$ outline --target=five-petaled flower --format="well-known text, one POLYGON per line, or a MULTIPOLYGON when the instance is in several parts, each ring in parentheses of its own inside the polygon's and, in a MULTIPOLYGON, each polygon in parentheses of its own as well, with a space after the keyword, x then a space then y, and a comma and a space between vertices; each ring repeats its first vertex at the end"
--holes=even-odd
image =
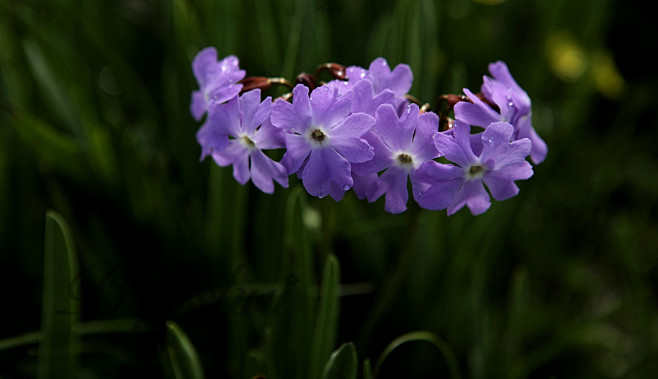
POLYGON ((273 179, 284 187, 288 187, 288 172, 280 163, 274 161, 263 153, 262 149, 276 149, 284 147, 282 132, 273 126, 269 120, 271 104, 271 98, 267 97, 264 101, 260 101, 261 94, 258 88, 233 98, 227 103, 211 110, 208 120, 197 134, 197 139, 202 146, 217 146, 221 148, 205 148, 201 159, 210 154, 215 162, 221 166, 233 165, 233 176, 239 183, 244 184, 251 179, 255 186, 265 193, 274 193, 273 179))
POLYGON ((193 71, 199 85, 199 90, 193 92, 190 107, 191 114, 198 122, 208 110, 215 105, 223 103, 237 96, 242 88, 242 84, 236 83, 245 77, 245 71, 239 69, 239 61, 237 57, 233 56, 228 56, 217 62, 217 53, 216 49, 212 47, 208 47, 199 52, 195 58, 192 64, 193 71))
POLYGON ((510 142, 515 127, 505 122, 493 122, 480 134, 481 142, 481 152, 475 153, 471 143, 470 126, 457 120, 451 133, 437 133, 434 137, 434 143, 442 156, 456 164, 445 164, 430 160, 419 169, 417 175, 419 180, 428 184, 429 188, 418 194, 417 199, 421 207, 434 210, 446 208, 449 216, 466 205, 475 216, 484 212, 491 206, 490 198, 483 185, 485 183, 495 200, 504 200, 516 195, 519 190, 513 181, 531 178, 533 173, 532 166, 525 160, 531 150, 531 141, 526 138, 510 142))
POLYGON ((317 88, 309 95, 309 88, 299 84, 293 90, 293 100, 292 104, 280 99, 274 103, 271 116, 273 125, 285 131, 286 151, 282 163, 288 168, 288 174, 301 173, 302 181, 308 193, 314 196, 323 197, 329 195, 340 200, 344 191, 352 187, 351 164, 368 161, 374 157, 373 148, 361 137, 374 126, 375 121, 373 117, 364 113, 350 113, 352 92, 339 96, 337 90, 322 86, 317 88))
POLYGON ((456 119, 463 121, 471 125, 485 127, 493 122, 500 121, 508 122, 514 126, 513 139, 527 138, 532 142, 531 159, 536 164, 541 163, 546 157, 548 149, 546 144, 533 128, 531 118, 532 118, 531 101, 528 95, 515 81, 505 63, 499 61, 489 65, 489 70, 493 78, 484 76, 484 82, 481 88, 482 93, 486 99, 497 106, 499 110, 495 110, 467 89, 463 90, 472 102, 460 102, 455 105, 454 110, 456 119))
POLYGON ((401 213, 407 209, 408 193, 407 188, 408 178, 410 179, 415 193, 420 190, 421 185, 416 178, 417 169, 425 162, 437 157, 438 152, 432 141, 432 136, 437 132, 439 121, 438 116, 432 112, 419 114, 419 107, 414 104, 409 105, 404 113, 399 118, 394 107, 390 103, 379 107, 376 112, 376 133, 372 132, 366 135, 366 139, 375 148, 375 155, 373 159, 367 162, 355 165, 354 171, 360 175, 364 175, 385 170, 379 178, 367 187, 366 195, 371 203, 385 194, 385 211, 392 213, 401 213))

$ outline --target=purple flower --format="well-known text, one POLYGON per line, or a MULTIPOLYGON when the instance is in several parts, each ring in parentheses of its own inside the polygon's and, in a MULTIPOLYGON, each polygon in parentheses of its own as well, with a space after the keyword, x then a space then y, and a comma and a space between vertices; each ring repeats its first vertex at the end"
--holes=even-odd
POLYGON ((275 102, 272 109, 271 118, 273 125, 286 131, 285 140, 287 150, 282 161, 290 174, 301 172, 302 181, 308 193, 314 196, 323 197, 331 194, 334 199, 342 198, 344 192, 353 186, 353 180, 351 176, 351 164, 371 160, 374 155, 372 147, 361 137, 375 125, 375 118, 364 113, 350 114, 352 91, 339 97, 338 91, 324 86, 316 88, 309 97, 309 88, 299 84, 293 90, 293 104, 280 99, 275 102))
POLYGON ((367 70, 361 67, 355 66, 350 66, 346 68, 345 73, 346 80, 338 80, 338 79, 328 82, 325 86, 333 90, 334 89, 338 90, 339 95, 345 94, 353 89, 353 87, 363 79, 366 78, 367 70))
POLYGON ((375 156, 371 161, 355 165, 354 172, 362 175, 385 170, 379 178, 369 186, 366 194, 369 201, 373 202, 383 195, 386 194, 385 210, 390 213, 401 213, 407 209, 408 194, 407 187, 409 177, 415 194, 420 191, 420 184, 416 179, 416 171, 425 162, 437 157, 438 152, 432 141, 432 136, 438 131, 439 119, 435 113, 429 112, 419 115, 419 107, 414 104, 409 105, 404 113, 399 118, 394 107, 390 104, 380 105, 376 112, 376 128, 365 137, 374 148, 375 156))
POLYGON ((410 67, 405 64, 398 64, 392 72, 385 58, 377 58, 370 64, 367 75, 367 78, 373 82, 373 88, 376 94, 386 89, 392 90, 397 97, 403 97, 411 88, 413 80, 413 75, 410 67))
POLYGON ((531 159, 536 164, 542 163, 547 154, 547 145, 535 131, 531 122, 532 115, 530 98, 524 90, 519 86, 511 75, 508 68, 504 62, 499 61, 489 65, 489 70, 493 78, 484 76, 484 83, 481 89, 482 93, 487 100, 493 103, 499 108, 499 112, 492 108, 467 89, 463 91, 473 103, 465 102, 458 102, 454 107, 455 118, 475 126, 485 127, 491 123, 498 121, 508 122, 514 126, 513 140, 527 138, 532 142, 531 159))
POLYGON ((262 149, 275 149, 285 147, 281 130, 274 127, 269 120, 271 105, 271 98, 267 97, 261 104, 260 98, 261 94, 259 88, 233 98, 226 103, 216 106, 210 111, 208 120, 198 132, 196 136, 203 148, 202 159, 209 153, 218 165, 223 166, 233 165, 233 175, 236 180, 243 185, 251 179, 255 186, 264 192, 270 194, 274 192, 273 180, 277 182, 284 187, 288 187, 288 176, 287 171, 283 165, 274 161, 263 153, 262 149))
POLYGON ((347 81, 337 80, 330 81, 327 85, 330 88, 336 88, 341 95, 355 88, 362 80, 369 80, 372 84, 372 89, 373 97, 385 91, 393 91, 395 104, 400 113, 404 111, 408 102, 404 96, 408 93, 412 85, 413 79, 413 74, 410 67, 405 64, 399 64, 391 71, 386 59, 380 57, 372 61, 368 70, 355 66, 351 66, 347 68, 346 73, 347 81))
POLYGON ((237 57, 233 56, 229 56, 218 62, 216 49, 211 46, 200 51, 194 59, 192 66, 194 74, 199 85, 199 90, 193 92, 190 107, 191 114, 198 122, 208 110, 213 106, 225 102, 238 95, 242 88, 242 84, 236 84, 239 80, 243 79, 245 75, 245 71, 239 69, 239 62, 237 57))
POLYGON ((351 112, 354 113, 362 112, 374 116, 377 109, 381 104, 389 104, 393 105, 396 104, 395 99, 395 95, 393 91, 386 89, 378 93, 373 90, 373 85, 371 81, 367 79, 363 79, 353 86, 353 95, 351 108, 351 112))
POLYGON ((510 142, 515 128, 507 122, 493 122, 481 134, 482 150, 479 156, 474 153, 470 141, 470 126, 460 121, 455 121, 454 138, 446 133, 435 133, 434 143, 441 154, 459 166, 429 161, 418 170, 417 176, 420 181, 427 183, 429 187, 419 194, 417 200, 420 206, 427 209, 435 210, 447 208, 448 215, 453 214, 466 205, 475 216, 484 212, 491 206, 490 198, 484 187, 485 183, 495 200, 503 200, 514 196, 520 191, 513 181, 527 179, 533 175, 532 167, 525 159, 531 151, 531 141, 526 138, 510 142))

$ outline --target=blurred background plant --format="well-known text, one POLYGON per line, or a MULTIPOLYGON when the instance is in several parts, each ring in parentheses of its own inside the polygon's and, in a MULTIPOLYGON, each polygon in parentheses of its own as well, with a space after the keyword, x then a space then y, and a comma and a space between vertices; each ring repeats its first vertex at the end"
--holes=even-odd
POLYGON ((4 0, 0 5, 0 283, 2 294, 0 341, 0 378, 46 377, 72 370, 78 378, 151 377, 229 377, 305 378, 338 375, 389 378, 652 377, 658 370, 658 217, 657 121, 658 77, 652 16, 639 1, 472 0, 416 1, 183 0, 157 1, 4 0), (415 79, 411 94, 430 104, 440 94, 478 89, 489 62, 503 60, 534 101, 534 126, 550 146, 548 158, 521 187, 520 196, 493 205, 487 214, 475 218, 463 210, 448 219, 444 213, 411 209, 403 215, 384 214, 383 199, 372 205, 348 195, 342 202, 306 197, 296 181, 271 196, 233 181, 230 170, 198 162, 197 125, 188 112, 190 93, 196 86, 189 64, 196 53, 205 46, 216 46, 220 56, 235 54, 248 74, 292 78, 325 62, 365 66, 376 57, 411 65, 415 79), (62 351, 70 361, 51 360, 48 351, 62 351))

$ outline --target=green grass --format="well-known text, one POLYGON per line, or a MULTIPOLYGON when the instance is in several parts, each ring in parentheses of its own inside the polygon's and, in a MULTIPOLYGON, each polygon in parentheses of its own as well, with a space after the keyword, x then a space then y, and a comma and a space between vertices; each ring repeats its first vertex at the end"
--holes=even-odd
POLYGON ((642 6, 618 0, 538 1, 507 0, 492 6, 480 1, 210 1, 6 1, 0 2, 0 284, 1 288, 0 377, 93 377, 164 377, 299 378, 340 376, 369 378, 430 377, 497 378, 652 377, 658 370, 658 232, 657 103, 658 74, 653 63, 652 20, 642 6), (198 50, 214 45, 221 56, 235 54, 249 75, 293 78, 326 62, 365 66, 380 55, 392 65, 408 62, 414 71, 413 95, 430 104, 441 94, 478 89, 489 62, 503 59, 533 100, 533 125, 549 145, 549 154, 514 199, 495 203, 486 214, 474 218, 465 209, 453 216, 413 208, 401 215, 385 214, 382 200, 370 204, 349 193, 341 203, 307 196, 299 180, 291 176, 290 188, 267 195, 235 182, 230 169, 200 161, 195 135, 199 126, 189 114, 190 92, 197 87, 189 65, 198 50), (51 311, 74 309, 72 316, 51 311), (52 349, 67 357, 53 360, 52 349))

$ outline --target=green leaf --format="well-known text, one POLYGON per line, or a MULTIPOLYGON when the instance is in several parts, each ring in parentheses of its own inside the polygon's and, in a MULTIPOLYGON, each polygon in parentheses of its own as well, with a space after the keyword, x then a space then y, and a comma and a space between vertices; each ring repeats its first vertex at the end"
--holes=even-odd
POLYGON ((364 361, 363 368, 363 379, 373 379, 374 377, 372 370, 371 364, 369 359, 366 358, 364 361))
POLYGON ((297 60, 297 53, 300 49, 299 48, 302 31, 303 19, 307 2, 302 0, 297 0, 294 8, 294 16, 291 22, 288 36, 287 47, 284 57, 282 72, 284 78, 293 78, 297 60))
POLYGON ((38 44, 33 40, 28 38, 23 43, 23 47, 29 64, 37 84, 41 89, 44 96, 50 103, 62 122, 78 135, 82 134, 78 113, 71 99, 70 92, 64 85, 61 78, 57 76, 53 68, 47 60, 46 55, 38 44))
POLYGON ((179 326, 171 320, 166 323, 167 329, 167 348, 173 372, 176 379, 197 379, 204 378, 204 371, 201 362, 193 345, 187 336, 179 326))
POLYGON ((23 334, 19 336, 7 338, 0 341, 0 351, 6 350, 14 348, 39 342, 42 338, 41 333, 37 331, 38 332, 31 332, 23 334))
POLYGON ((329 254, 325 262, 322 284, 320 302, 315 327, 310 360, 310 377, 314 378, 319 377, 322 363, 326 361, 335 344, 339 312, 339 302, 340 268, 337 258, 333 254, 329 254))
POLYGON ((375 367, 375 377, 376 377, 384 361, 396 348, 405 343, 419 341, 425 341, 430 343, 439 349, 448 366, 452 379, 462 378, 457 361, 454 354, 450 348, 440 337, 433 333, 428 331, 417 331, 408 333, 402 335, 391 342, 382 353, 375 367))
POLYGON ((57 212, 48 211, 46 215, 44 259, 44 281, 42 307, 41 341, 39 350, 38 373, 38 378, 74 378, 77 362, 77 357, 74 350, 75 339, 73 329, 78 320, 79 310, 79 294, 71 292, 71 286, 78 272, 76 254, 68 226, 65 220, 57 212))
POLYGON ((332 353, 325 366, 322 378, 325 379, 357 379, 358 360, 356 350, 356 349, 353 343, 345 343, 332 353))
POLYGON ((36 156, 43 165, 53 167, 59 171, 74 177, 84 174, 85 169, 83 152, 77 140, 66 133, 62 133, 46 122, 38 117, 26 114, 16 114, 12 119, 12 124, 18 136, 36 156))

